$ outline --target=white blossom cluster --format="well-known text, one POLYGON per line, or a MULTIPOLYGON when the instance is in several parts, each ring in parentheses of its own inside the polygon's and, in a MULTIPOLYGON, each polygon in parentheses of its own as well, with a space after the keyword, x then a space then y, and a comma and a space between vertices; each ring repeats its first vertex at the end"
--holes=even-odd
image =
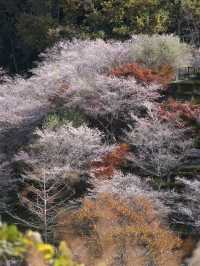
MULTIPOLYGON (((73 172, 73 171, 79 175, 83 172, 88 170, 92 161, 101 158, 103 155, 111 150, 111 148, 103 143, 103 134, 96 129, 91 129, 84 125, 77 128, 74 128, 71 123, 69 123, 55 130, 50 129, 38 130, 36 132, 38 139, 26 149, 27 151, 23 151, 19 152, 19 154, 15 156, 15 161, 18 162, 22 161, 31 167, 35 175, 40 175, 41 170, 45 171, 45 172, 49 179, 53 179, 58 178, 59 172, 61 180, 63 177, 67 179, 67 174, 73 172)), ((27 175, 31 174, 29 172, 27 175)))
POLYGON ((150 188, 144 180, 144 183, 140 177, 133 174, 126 174, 126 175, 119 171, 116 171, 112 177, 112 179, 108 179, 100 180, 97 178, 92 180, 95 189, 92 191, 94 191, 98 193, 111 193, 115 195, 117 195, 123 198, 130 198, 140 196, 144 196, 144 194, 150 196, 152 191, 151 192, 150 188), (146 192, 149 190, 149 193, 146 192))
MULTIPOLYGON (((80 104, 81 109, 87 113, 98 117, 98 112, 119 116, 116 110, 121 109, 121 113, 129 110, 134 99, 137 99, 135 106, 139 104, 139 89, 133 80, 130 82, 121 82, 120 80, 109 78, 107 75, 113 67, 129 61, 128 53, 131 43, 105 42, 101 40, 93 41, 83 41, 75 40, 72 42, 65 41, 58 44, 43 55, 43 60, 36 68, 32 70, 32 77, 26 78, 20 76, 10 77, 2 70, 0 72, 0 157, 0 168, 5 169, 4 164, 9 165, 16 150, 18 150, 20 145, 26 145, 32 135, 30 131, 33 131, 42 118, 52 107, 49 99, 59 92, 61 87, 67 85, 70 89, 69 95, 71 99, 67 102, 69 108, 74 109, 80 104), (76 90, 76 96, 74 96, 74 90, 76 90), (137 97, 132 96, 135 92, 137 97), (96 98, 96 103, 92 103, 96 98)), ((40 168, 45 168, 51 175, 53 171, 55 176, 62 176, 66 169, 72 168, 76 165, 77 170, 91 160, 95 160, 97 156, 100 156, 105 149, 100 143, 101 137, 97 131, 84 127, 80 127, 76 130, 69 126, 54 132, 52 131, 38 132, 40 142, 28 147, 29 149, 24 160, 38 167, 38 173, 40 168), (36 145, 41 145, 40 149, 41 153, 36 153, 34 149, 36 145), (60 149, 62 145, 66 146, 65 150, 60 149)), ((1 179, 5 178, 5 170, 1 170, 1 179)), ((5 191, 3 183, 1 181, 1 190, 5 191)), ((141 93, 145 95, 144 88, 141 93)))
POLYGON ((119 119, 120 116, 124 121, 128 117, 130 117, 131 113, 137 114, 138 110, 146 108, 146 102, 154 100, 159 97, 158 91, 160 87, 157 85, 153 85, 146 87, 137 84, 134 78, 126 80, 117 78, 100 75, 95 75, 86 80, 82 80, 80 84, 73 84, 66 92, 65 96, 66 105, 70 108, 77 108, 84 112, 88 116, 97 119, 103 117, 108 119, 105 120, 119 119))
MULTIPOLYGON (((160 209, 165 209, 159 199, 174 212, 169 200, 174 201, 174 206, 176 210, 176 195, 171 192, 171 198, 166 195, 165 200, 144 181, 147 176, 151 178, 159 178, 165 181, 169 179, 173 173, 183 165, 193 144, 183 129, 179 129, 168 123, 164 123, 155 118, 153 109, 157 106, 156 102, 160 99, 160 92, 163 88, 157 84, 144 85, 137 82, 134 77, 122 78, 111 76, 112 69, 130 63, 142 62, 144 66, 158 67, 158 64, 170 64, 175 68, 179 66, 187 65, 190 59, 190 50, 187 45, 181 44, 177 38, 172 36, 140 36, 128 42, 106 42, 102 40, 88 41, 75 40, 71 42, 65 41, 61 42, 41 56, 43 60, 32 72, 32 77, 26 78, 17 76, 13 78, 9 77, 0 69, 0 178, 5 180, 5 164, 7 169, 10 163, 22 163, 26 165, 22 172, 21 176, 25 183, 35 180, 51 181, 56 180, 56 186, 60 187, 64 179, 68 183, 79 180, 81 175, 90 175, 90 162, 98 161, 111 151, 118 143, 110 145, 106 134, 95 128, 94 121, 100 121, 104 127, 113 126, 115 131, 120 132, 119 137, 114 139, 129 145, 130 151, 126 159, 129 163, 129 172, 123 173, 118 170, 110 180, 98 180, 91 177, 93 192, 98 193, 110 192, 124 198, 144 196, 156 202, 160 209), (60 107, 67 110, 79 112, 88 118, 89 123, 74 128, 71 122, 55 128, 42 128, 40 124, 49 111, 60 107), (126 131, 120 123, 122 122, 126 125, 126 131), (33 131, 37 137, 32 139, 33 131), (40 129, 34 131, 38 125, 40 129), (183 48, 182 53, 179 48, 183 48)), ((198 200, 199 182, 193 183, 184 181, 188 190, 186 196, 191 204, 187 209, 187 213, 192 217, 192 221, 198 225, 199 221, 198 200)), ((1 182, 1 191, 7 186, 1 182)), ((184 211, 183 206, 179 205, 179 209, 184 211)), ((39 192, 36 185, 35 192, 39 192)))
POLYGON ((176 180, 177 185, 182 186, 181 192, 175 191, 168 191, 162 194, 161 196, 161 200, 164 204, 169 206, 173 223, 175 224, 179 224, 187 226, 191 231, 193 233, 198 233, 200 228, 200 211, 199 207, 200 203, 200 178, 198 175, 197 177, 192 179, 190 178, 183 178, 177 177, 176 180))
POLYGON ((129 160, 133 163, 134 166, 139 167, 144 174, 151 176, 162 178, 169 178, 171 174, 175 171, 182 165, 183 165, 191 149, 193 144, 192 140, 186 138, 186 129, 179 129, 168 123, 163 123, 157 119, 139 119, 134 127, 129 130, 126 134, 124 140, 136 150, 129 156, 129 160))
POLYGON ((70 107, 81 104, 80 109, 93 116, 110 113, 119 113, 119 110, 128 110, 131 104, 138 105, 138 101, 142 99, 141 106, 145 99, 154 96, 153 94, 158 88, 153 85, 145 93, 143 87, 136 84, 135 80, 125 81, 108 77, 109 73, 113 67, 123 64, 132 60, 129 56, 129 52, 132 42, 125 43, 105 42, 101 40, 93 41, 80 41, 76 40, 72 42, 62 42, 58 44, 43 55, 44 61, 38 65, 38 67, 32 70, 33 77, 27 78, 19 77, 12 78, 3 77, 6 82, 0 83, 0 123, 16 124, 24 121, 24 119, 33 119, 44 113, 49 106, 49 98, 60 92, 61 86, 66 85, 70 91, 66 91, 67 103, 70 107), (94 111, 93 109, 97 102, 98 104, 94 111))

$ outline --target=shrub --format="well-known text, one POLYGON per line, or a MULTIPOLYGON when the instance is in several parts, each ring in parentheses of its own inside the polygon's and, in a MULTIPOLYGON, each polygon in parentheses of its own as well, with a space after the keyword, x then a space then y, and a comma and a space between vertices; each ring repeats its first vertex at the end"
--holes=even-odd
POLYGON ((115 68, 111 71, 111 75, 113 76, 120 77, 129 77, 133 76, 138 82, 146 84, 155 83, 163 84, 164 85, 168 84, 171 79, 172 81, 173 75, 173 71, 169 68, 171 67, 163 66, 162 65, 161 71, 160 69, 158 73, 153 72, 151 69, 145 68, 137 64, 129 64, 116 68, 115 68))
POLYGON ((134 60, 139 63, 144 65, 145 67, 153 69, 159 72, 159 68, 166 65, 171 66, 174 70, 178 68, 187 66, 189 64, 192 57, 191 54, 191 48, 185 43, 181 43, 178 37, 171 35, 154 35, 150 36, 146 35, 140 35, 135 37, 135 41, 132 46, 131 53, 134 60))
POLYGON ((180 248, 181 242, 177 237, 166 228, 160 225, 160 221, 151 203, 143 197, 134 198, 129 201, 116 198, 108 194, 98 195, 97 200, 86 199, 83 204, 83 207, 75 212, 69 213, 60 217, 60 238, 68 240, 73 250, 75 256, 84 261, 86 265, 98 265, 101 263, 108 265, 135 265, 146 265, 146 263, 153 263, 160 266, 169 265, 180 265, 181 252, 177 250, 180 248))
POLYGON ((55 129, 64 125, 70 122, 71 122, 73 127, 79 127, 86 122, 86 117, 85 119, 84 115, 77 111, 72 111, 60 109, 60 110, 50 113, 45 119, 42 126, 44 129, 47 128, 55 129))

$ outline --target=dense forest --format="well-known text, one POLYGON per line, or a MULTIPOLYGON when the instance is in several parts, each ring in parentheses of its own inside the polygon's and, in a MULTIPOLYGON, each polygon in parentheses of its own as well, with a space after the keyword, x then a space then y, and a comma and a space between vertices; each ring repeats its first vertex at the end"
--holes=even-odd
POLYGON ((59 40, 65 38, 69 39, 78 38, 86 39, 87 38, 96 38, 124 40, 130 38, 133 34, 146 33, 150 34, 157 33, 175 33, 181 36, 186 36, 187 40, 195 39, 199 44, 199 29, 200 5, 198 0, 175 0, 171 1, 161 0, 108 0, 104 1, 100 0, 6 0, 0 0, 0 64, 12 73, 18 73, 25 74, 29 68, 34 66, 34 61, 39 59, 38 57, 41 52, 55 44, 59 40), (190 37, 191 30, 196 34, 190 37))
POLYGON ((156 0, 89 0, 85 1, 59 0, 0 0, 0 105, 0 266, 200 266, 200 260, 200 66, 200 23, 200 2, 193 0, 176 0, 172 1, 156 0))

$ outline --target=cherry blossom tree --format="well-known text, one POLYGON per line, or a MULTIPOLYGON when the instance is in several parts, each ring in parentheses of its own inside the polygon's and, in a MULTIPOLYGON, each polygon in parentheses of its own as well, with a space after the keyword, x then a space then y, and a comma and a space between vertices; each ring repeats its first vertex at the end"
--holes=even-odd
POLYGON ((125 141, 132 147, 133 152, 129 158, 133 165, 133 167, 138 167, 142 173, 150 176, 157 177, 161 180, 164 178, 167 179, 171 176, 171 174, 182 166, 190 151, 192 147, 193 143, 192 139, 188 138, 186 134, 187 130, 183 129, 179 129, 168 123, 163 123, 158 119, 141 119, 137 121, 136 126, 126 133, 125 141))

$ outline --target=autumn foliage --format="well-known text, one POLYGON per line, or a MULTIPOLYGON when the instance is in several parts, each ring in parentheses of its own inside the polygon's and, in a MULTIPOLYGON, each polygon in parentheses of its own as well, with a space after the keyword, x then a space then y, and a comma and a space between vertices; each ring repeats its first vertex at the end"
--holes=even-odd
POLYGON ((131 76, 135 78, 138 82, 148 84, 153 83, 157 83, 165 85, 169 83, 173 78, 173 71, 171 67, 167 65, 161 66, 159 70, 154 70, 156 71, 150 70, 152 69, 145 68, 136 63, 132 64, 128 64, 120 66, 122 67, 115 68, 111 71, 111 75, 113 76, 120 77, 129 77, 131 76))
POLYGON ((173 99, 170 99, 170 100, 161 104, 158 113, 160 118, 164 121, 169 122, 173 122, 179 127, 183 127, 187 124, 196 123, 197 121, 200 117, 200 106, 198 105, 194 105, 193 103, 189 102, 183 102, 177 101, 173 99))
POLYGON ((118 146, 109 153, 104 156, 101 160, 92 162, 91 167, 92 172, 95 176, 96 177, 107 177, 109 178, 113 176, 115 170, 121 167, 125 160, 125 158, 129 151, 129 146, 126 144, 121 144, 118 146))
POLYGON ((151 202, 143 197, 132 199, 131 202, 117 198, 109 194, 102 194, 95 200, 85 199, 82 208, 73 212, 65 214, 60 218, 59 225, 60 230, 59 232, 62 239, 68 240, 74 253, 75 258, 83 261, 86 265, 91 266, 104 265, 109 266, 113 265, 140 266, 144 266, 151 261, 153 264, 161 266, 176 266, 180 265, 181 253, 179 249, 182 243, 180 239, 160 224, 160 220, 151 202))

